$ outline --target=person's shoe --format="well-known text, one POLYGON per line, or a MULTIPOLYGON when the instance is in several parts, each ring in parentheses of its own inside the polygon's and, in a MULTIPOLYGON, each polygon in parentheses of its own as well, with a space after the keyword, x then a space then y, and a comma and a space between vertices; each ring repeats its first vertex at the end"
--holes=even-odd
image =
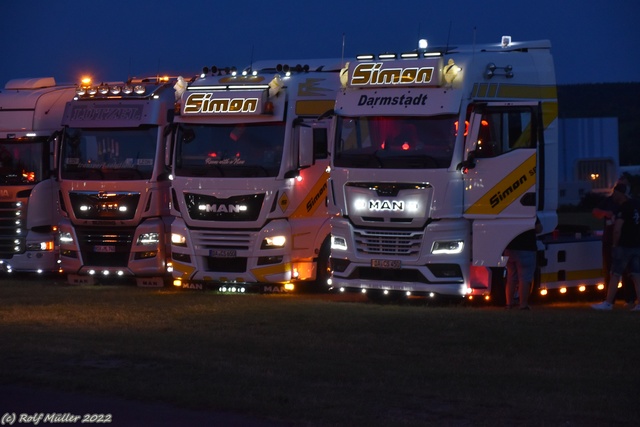
POLYGON ((624 304, 624 308, 630 309, 629 308, 633 309, 635 305, 635 303, 633 302, 627 302, 624 304))
POLYGON ((596 310, 612 310, 614 305, 606 301, 603 301, 603 302, 596 304, 591 305, 592 308, 596 310))
POLYGON ((640 313, 640 303, 636 305, 629 311, 639 311, 640 313))

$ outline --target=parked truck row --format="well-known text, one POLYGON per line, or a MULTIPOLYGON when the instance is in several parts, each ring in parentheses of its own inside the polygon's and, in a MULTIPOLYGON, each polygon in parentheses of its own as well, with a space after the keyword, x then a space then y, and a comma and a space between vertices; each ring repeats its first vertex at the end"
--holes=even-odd
POLYGON ((549 41, 515 42, 506 37, 495 45, 427 47, 402 54, 366 55, 351 59, 328 59, 294 63, 261 60, 244 69, 207 67, 194 78, 150 78, 97 84, 87 81, 75 86, 59 86, 51 79, 9 82, 0 96, 0 148, 27 150, 28 141, 39 144, 40 169, 24 164, 28 156, 13 154, 23 165, 5 172, 5 159, 1 157, 2 255, 6 271, 62 271, 71 283, 82 284, 122 277, 135 278, 140 286, 214 287, 225 292, 289 290, 302 283, 313 283, 320 288, 362 292, 374 299, 411 295, 486 298, 500 290, 506 260, 502 254, 508 243, 533 225, 537 216, 541 222, 538 285, 540 291, 602 287, 600 240, 592 236, 558 235, 557 101, 554 68, 549 41), (58 97, 48 107, 20 106, 46 95, 58 97), (27 113, 48 118, 48 123, 25 123, 27 113), (19 264, 20 258, 39 261, 19 264))

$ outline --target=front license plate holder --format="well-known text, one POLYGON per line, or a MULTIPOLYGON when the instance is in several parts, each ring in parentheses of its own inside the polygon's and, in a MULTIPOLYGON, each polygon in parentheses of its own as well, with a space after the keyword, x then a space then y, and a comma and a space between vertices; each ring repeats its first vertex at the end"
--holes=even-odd
POLYGON ((211 249, 209 252, 209 256, 215 258, 232 258, 237 256, 237 251, 234 249, 211 249))
POLYGON ((396 269, 400 269, 401 267, 401 261, 399 260, 376 259, 375 259, 371 259, 371 267, 373 268, 396 269))

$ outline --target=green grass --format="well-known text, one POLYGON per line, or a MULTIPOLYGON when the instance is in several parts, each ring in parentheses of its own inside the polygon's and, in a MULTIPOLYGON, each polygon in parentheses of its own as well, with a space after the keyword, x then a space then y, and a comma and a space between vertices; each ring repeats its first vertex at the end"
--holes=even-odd
POLYGON ((353 299, 287 295, 223 295, 215 293, 113 286, 69 287, 44 281, 6 280, 0 281, 0 383, 17 383, 169 404, 187 408, 233 411, 301 425, 535 425, 560 426, 636 425, 640 423, 639 315, 618 309, 610 313, 594 312, 583 302, 538 306, 529 312, 488 307, 372 304, 353 299))

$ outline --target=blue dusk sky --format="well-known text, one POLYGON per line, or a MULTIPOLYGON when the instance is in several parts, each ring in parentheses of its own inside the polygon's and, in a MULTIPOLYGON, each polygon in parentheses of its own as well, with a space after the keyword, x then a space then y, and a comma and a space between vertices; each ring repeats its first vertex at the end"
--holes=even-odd
POLYGON ((427 38, 431 46, 497 43, 503 35, 510 35, 514 41, 547 39, 551 41, 558 84, 640 82, 640 3, 636 0, 565 0, 509 1, 495 0, 419 1, 359 0, 289 1, 219 1, 113 0, 109 1, 43 0, 20 0, 3 2, 3 22, 0 28, 0 87, 13 78, 53 76, 59 82, 77 82, 82 75, 89 74, 97 81, 121 81, 133 76, 141 77, 159 74, 194 76, 205 66, 235 66, 242 69, 253 60, 276 59, 340 58, 343 54, 347 57, 361 53, 406 52, 415 49, 419 38, 427 38))

